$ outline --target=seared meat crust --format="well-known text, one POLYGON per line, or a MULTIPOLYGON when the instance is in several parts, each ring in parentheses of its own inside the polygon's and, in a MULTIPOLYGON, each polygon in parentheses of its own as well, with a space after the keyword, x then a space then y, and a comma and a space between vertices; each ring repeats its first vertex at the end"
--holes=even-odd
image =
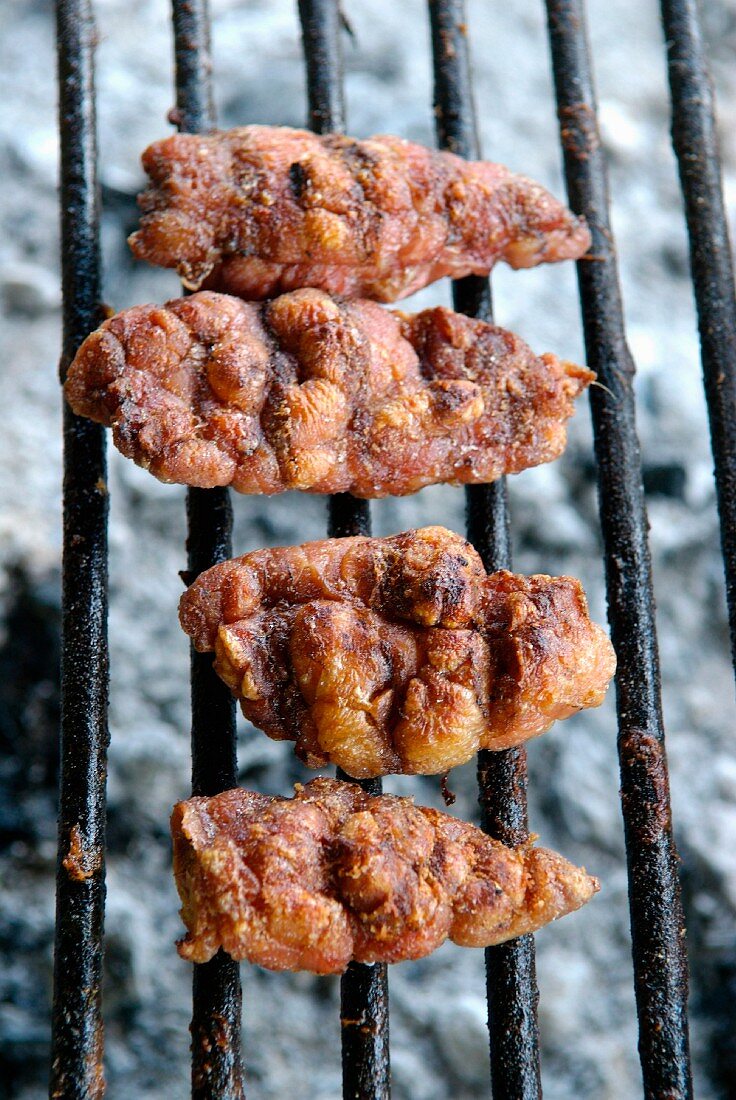
POLYGON ((117 448, 162 480, 204 487, 227 484, 244 493, 274 493, 290 489, 327 493, 347 491, 368 498, 411 493, 430 483, 484 483, 558 457, 566 444, 565 421, 573 414, 574 400, 594 376, 591 372, 548 354, 537 358, 520 338, 493 326, 437 307, 414 316, 390 313, 371 302, 340 303, 321 291, 308 289, 287 294, 263 306, 207 291, 160 306, 139 306, 116 315, 85 340, 70 369, 64 391, 74 411, 112 427, 117 448))
POLYGON ((294 547, 261 550, 204 571, 180 600, 180 621, 198 650, 216 652, 215 668, 240 701, 244 715, 274 739, 296 740, 296 753, 312 768, 332 762, 357 778, 393 773, 440 774, 468 760, 479 748, 506 749, 544 732, 553 721, 601 703, 615 668, 614 652, 604 631, 590 621, 581 583, 569 577, 520 577, 504 570, 487 576, 475 550, 460 537, 438 526, 384 538, 329 539, 294 547))
POLYGON ((387 135, 359 141, 335 134, 321 136, 287 127, 250 126, 203 135, 177 134, 152 144, 142 156, 151 183, 140 199, 142 214, 140 228, 129 240, 136 257, 161 266, 176 268, 189 290, 204 286, 250 299, 263 299, 304 286, 318 287, 345 297, 365 297, 389 303, 443 277, 487 273, 499 258, 517 268, 583 256, 591 244, 587 226, 536 183, 495 164, 468 161, 387 135))
POLYGON ((180 955, 195 962, 207 962, 221 946, 235 959, 245 959, 269 969, 340 973, 352 959, 362 962, 395 962, 427 956, 449 937, 458 945, 480 947, 499 943, 534 930, 582 906, 599 888, 597 880, 549 850, 528 846, 514 851, 457 818, 394 796, 370 797, 357 785, 319 777, 305 786, 297 785, 293 799, 274 798, 241 789, 178 803, 173 812, 174 871, 188 933, 178 946, 180 955))

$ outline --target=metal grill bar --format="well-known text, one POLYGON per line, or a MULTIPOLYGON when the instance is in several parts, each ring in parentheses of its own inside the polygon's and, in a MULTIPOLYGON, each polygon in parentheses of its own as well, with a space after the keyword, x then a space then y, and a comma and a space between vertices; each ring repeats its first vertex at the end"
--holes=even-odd
MULTIPOLYGON (((527 935, 485 951, 486 965, 493 1097, 532 1100, 541 1096, 534 937, 527 935)), ((467 40, 467 24, 464 0, 429 0, 435 80, 434 101, 439 145, 469 159, 479 159, 480 153, 474 109, 467 40)), ((526 797, 527 758, 524 747, 497 753, 481 751, 478 761, 479 798, 484 830, 508 845, 517 846, 529 840, 526 797)), ((511 553, 506 485, 504 480, 487 486, 470 486, 466 489, 468 538, 479 551, 488 571, 511 567, 511 553)), ((489 280, 472 276, 453 283, 454 308, 470 316, 493 320, 489 280)))
POLYGON ((635 367, 626 342, 614 244, 608 217, 609 204, 606 163, 600 143, 583 5, 579 0, 547 0, 549 32, 569 202, 573 210, 586 216, 593 235, 592 253, 577 265, 588 364, 605 388, 591 388, 591 405, 598 470, 600 512, 605 551, 609 622, 618 658, 617 695, 622 804, 629 875, 629 895, 636 997, 639 1016, 639 1048, 646 1097, 682 1100, 691 1096, 687 1015, 688 976, 676 849, 672 833, 649 552, 633 389, 635 367))
POLYGON ((721 170, 712 89, 695 0, 662 0, 661 9, 666 43, 672 106, 672 139, 678 162, 690 240, 690 262, 698 315, 703 375, 709 415, 729 613, 732 655, 736 663, 736 298, 734 294, 734 272, 722 191, 721 170))
MULTIPOLYGON (((221 950, 211 961, 193 967, 192 1066, 192 1096, 197 1100, 226 1097, 233 1100, 244 1096, 240 1033, 242 1009, 242 997, 239 964, 221 950)), ((212 795, 237 786, 235 704, 230 692, 214 672, 211 655, 198 653, 191 647, 192 735, 192 786, 194 795, 212 795)), ((205 132, 215 127, 210 75, 209 14, 207 0, 173 0, 173 14, 176 78, 176 122, 181 132, 205 132)), ((188 579, 189 584, 204 570, 232 556, 232 511, 228 489, 189 489, 187 493, 188 552, 188 579)))
MULTIPOLYGON (((106 448, 104 428, 77 416, 64 404, 64 444, 61 697, 61 775, 58 838, 57 893, 50 1096, 102 1097, 104 1090, 101 990, 105 888, 105 815, 108 732, 107 555, 108 491, 106 481, 106 448)), ((60 368, 61 382, 80 343, 102 321, 94 70, 95 29, 89 0, 59 0, 56 7, 61 148, 61 250, 63 301, 63 344, 60 368)))
MULTIPOLYGON (((388 1100, 390 1093, 388 971, 386 964, 370 965, 351 963, 340 981, 343 1096, 348 1100, 388 1100)), ((298 0, 307 76, 307 88, 310 126, 316 133, 345 132, 345 116, 342 52, 340 38, 342 27, 339 0, 298 0)), ((328 501, 328 537, 345 537, 371 534, 370 504, 347 493, 333 494, 328 501)), ((383 792, 380 778, 359 781, 364 790, 373 795, 383 792)), ((338 768, 337 778, 357 782, 338 768)))

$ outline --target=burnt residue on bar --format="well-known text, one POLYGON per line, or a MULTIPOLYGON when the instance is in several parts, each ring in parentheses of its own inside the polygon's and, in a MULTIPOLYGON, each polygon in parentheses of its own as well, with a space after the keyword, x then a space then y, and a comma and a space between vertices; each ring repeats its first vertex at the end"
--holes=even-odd
POLYGON ((732 256, 722 189, 720 158, 714 113, 713 94, 695 0, 662 0, 661 5, 672 105, 672 139, 678 163, 690 241, 690 262, 698 315, 703 375, 709 415, 726 582, 732 653, 736 663, 736 302, 732 256))
POLYGON ((195 965, 193 979, 193 1014, 190 1027, 192 1056, 192 1097, 197 1098, 210 1098, 220 1100, 237 1100, 245 1096, 240 1047, 240 1023, 242 1007, 241 989, 237 964, 221 950, 208 963, 195 965))
MULTIPOLYGON (((341 980, 341 1026, 343 1095, 346 1100, 386 1100, 390 1095, 388 972, 387 965, 351 963, 341 980)), ((342 53, 340 37, 344 28, 338 0, 298 0, 306 71, 310 128, 317 133, 344 132, 345 124, 342 53)), ((346 537, 371 534, 370 507, 368 501, 357 499, 347 492, 330 496, 328 503, 328 537, 346 537)), ((370 795, 382 794, 381 779, 358 781, 370 795)), ((338 768, 337 778, 357 782, 338 768)))
MULTIPOLYGON (((492 1089, 497 1100, 512 1096, 520 1100, 533 1100, 541 1096, 534 940, 530 935, 486 950, 492 1089)), ((434 66, 434 105, 439 146, 467 158, 477 159, 480 155, 474 109, 467 42, 467 21, 463 0, 429 0, 434 66)), ((506 844, 519 845, 528 840, 526 797, 526 751, 522 748, 498 753, 480 752, 478 764, 479 794, 483 829, 506 844)), ((467 534, 489 571, 511 567, 511 555, 506 486, 503 480, 488 486, 467 487, 467 534)), ((453 283, 453 299, 456 310, 486 320, 493 319, 489 280, 472 276, 453 283)))
MULTIPOLYGON (((197 1100, 237 1100, 245 1095, 240 1037, 242 1004, 239 964, 221 951, 209 963, 195 965, 193 977, 192 1056, 192 1096, 197 1100)), ((192 747, 192 786, 194 795, 212 795, 237 786, 235 703, 228 689, 214 673, 210 656, 191 651, 192 747)), ((176 82, 176 107, 172 117, 181 132, 205 132, 215 127, 211 87, 210 23, 207 0, 173 0, 176 82)), ((201 571, 232 556, 232 513, 228 489, 221 488, 206 490, 194 488, 187 491, 188 536, 187 541, 188 569, 187 580, 191 583, 201 571)))
MULTIPOLYGON (((390 1093, 389 1012, 384 963, 370 965, 351 963, 341 981, 340 1011, 342 1038, 343 1078, 343 1096, 352 1100, 363 1100, 370 1097, 388 1097, 390 1093)), ((380 789, 369 793, 381 793, 380 789)))
POLYGON ((590 392, 598 472, 600 511, 605 553, 609 617, 613 641, 618 656, 617 695, 622 802, 629 873, 632 943, 640 1033, 639 1046, 646 1097, 685 1100, 691 1096, 687 1017, 688 977, 677 856, 672 834, 647 529, 633 393, 634 364, 626 344, 614 244, 608 218, 607 172, 596 123, 596 109, 582 4, 577 0, 547 0, 550 40, 569 202, 574 211, 587 217, 593 237, 590 258, 577 263, 588 364, 603 384, 590 392))
MULTIPOLYGON (((389 1017, 388 970, 386 964, 378 963, 370 965, 352 962, 340 981, 340 1009, 343 1085, 344 1100, 388 1100, 390 1093, 389 1017)), ((357 781, 338 768, 336 778, 359 784, 370 795, 381 795, 383 788, 381 779, 366 779, 357 781)))
MULTIPOLYGON (((108 735, 107 550, 108 501, 104 429, 88 420, 78 418, 64 405, 64 467, 61 693, 61 762, 50 1096, 102 1097, 104 1090, 101 990, 105 888, 105 808, 108 735)), ((94 73, 95 28, 89 0, 57 0, 57 18, 61 176, 60 181, 63 336, 61 382, 80 343, 102 321, 94 73)))

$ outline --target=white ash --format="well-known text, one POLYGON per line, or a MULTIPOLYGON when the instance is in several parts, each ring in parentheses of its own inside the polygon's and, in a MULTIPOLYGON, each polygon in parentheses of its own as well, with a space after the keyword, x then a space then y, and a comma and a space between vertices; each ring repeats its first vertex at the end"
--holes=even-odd
MULTIPOLYGON (((734 712, 716 512, 683 218, 669 135, 663 42, 654 6, 626 0, 592 0, 590 18, 630 340, 638 365, 639 424, 647 479, 675 825, 681 849, 693 954, 693 1031, 698 1093, 704 1100, 728 1095, 736 1074, 725 1023, 736 983, 736 844, 734 712)), ((162 486, 111 451, 111 720, 106 1009, 108 1095, 159 1100, 187 1093, 190 971, 172 948, 180 928, 169 862, 168 813, 189 786, 188 652, 175 615, 184 558, 184 490, 162 486)), ((57 574, 60 545, 60 401, 56 378, 59 338, 53 18, 44 0, 7 0, 0 46, 3 114, 0 118, 0 150, 5 194, 0 241, 0 301, 3 311, 0 551, 4 565, 19 565, 37 603, 57 574)), ((563 723, 529 748, 531 824, 546 842, 601 876, 602 892, 586 909, 537 936, 545 1096, 625 1100, 640 1093, 612 697, 603 709, 563 723)), ((37 774, 37 738, 54 734, 41 693, 34 708, 10 694, 0 698, 11 714, 26 714, 28 741, 15 746, 29 781, 1 788, 5 802, 0 902, 0 1074, 10 1096, 39 1098, 45 1091, 53 914, 54 796, 37 774)), ((134 264, 124 242, 136 219, 132 197, 143 181, 137 158, 146 144, 170 131, 165 115, 173 102, 168 4, 148 0, 100 0, 97 6, 105 300, 116 308, 177 295, 176 276, 134 264)), ((483 954, 446 946, 431 959, 392 968, 392 1038, 396 1100, 470 1100, 488 1089, 483 954)), ((542 5, 473 3, 468 11, 484 152, 563 193, 542 5)), ((272 975, 244 967, 246 1065, 251 1099, 305 1094, 331 1100, 340 1093, 337 983, 304 975, 272 975)), ((424 4, 344 2, 356 39, 345 41, 349 130, 360 137, 384 130, 432 143, 431 78, 424 4)), ((295 4, 213 0, 216 98, 222 123, 304 123, 306 108, 295 4)), ((598 619, 606 614, 588 416, 580 410, 565 459, 511 482, 517 567, 526 570, 580 574, 598 619)), ((494 282, 496 317, 538 349, 583 358, 574 272, 571 266, 517 273, 499 270, 494 282)), ((325 503, 318 498, 236 499, 236 552, 323 535, 325 503)), ((722 116, 726 196, 736 198, 736 16, 727 0, 712 0, 705 13, 722 116)), ((441 487, 373 509, 378 534, 436 521, 462 531, 463 493, 441 487)), ((241 782, 282 794, 303 772, 289 750, 242 726, 240 744, 241 782)), ((449 777, 462 817, 476 815, 473 770, 468 766, 449 777)), ((438 782, 403 778, 386 786, 438 803, 438 782)), ((416 297, 422 305, 449 301, 447 286, 435 286, 416 297)), ((13 584, 4 581, 4 605, 13 607, 13 584)))

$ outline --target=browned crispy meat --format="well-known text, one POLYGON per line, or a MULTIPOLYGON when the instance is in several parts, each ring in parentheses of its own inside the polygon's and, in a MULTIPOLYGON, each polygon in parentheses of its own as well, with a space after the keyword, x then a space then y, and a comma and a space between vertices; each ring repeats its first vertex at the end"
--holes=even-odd
POLYGON ((409 493, 434 482, 481 483, 554 459, 563 451, 574 400, 594 376, 591 372, 548 354, 537 358, 518 336, 438 307, 414 316, 390 313, 369 301, 339 302, 321 291, 306 288, 261 305, 206 291, 163 306, 140 306, 118 314, 85 340, 70 369, 64 391, 74 411, 111 426, 118 449, 161 479, 203 487, 230 485, 243 493, 274 493, 292 488, 325 493, 346 491, 368 498, 409 493))
POLYGON ((177 270, 188 288, 207 287, 258 300, 307 285, 341 295, 393 302, 442 277, 487 273, 499 258, 518 268, 583 256, 591 244, 588 227, 539 185, 496 164, 469 162, 387 135, 360 141, 337 135, 318 136, 301 130, 263 126, 250 126, 203 136, 179 134, 153 144, 143 155, 143 165, 151 181, 141 200, 141 227, 129 240, 136 257, 177 270))
POLYGON ((188 935, 178 944, 180 955, 197 963, 209 960, 221 946, 235 959, 246 959, 269 969, 339 973, 354 959, 361 962, 395 962, 427 956, 449 937, 460 946, 490 946, 532 931, 584 905, 599 888, 597 880, 549 850, 529 846, 514 850, 485 835, 476 827, 405 798, 367 795, 356 785, 322 777, 296 789, 293 799, 274 798, 241 789, 178 803, 173 812, 174 871, 188 935))
POLYGON ((518 576, 504 570, 487 576, 475 550, 460 537, 438 526, 386 538, 329 539, 300 546, 263 550, 221 564, 203 573, 181 598, 180 623, 200 651, 215 650, 215 668, 241 702, 244 715, 274 739, 296 740, 296 753, 312 768, 333 762, 357 778, 391 773, 440 774, 468 760, 479 748, 506 749, 541 733, 555 720, 601 703, 615 667, 614 653, 604 630, 591 622, 580 582, 568 577, 518 576))

